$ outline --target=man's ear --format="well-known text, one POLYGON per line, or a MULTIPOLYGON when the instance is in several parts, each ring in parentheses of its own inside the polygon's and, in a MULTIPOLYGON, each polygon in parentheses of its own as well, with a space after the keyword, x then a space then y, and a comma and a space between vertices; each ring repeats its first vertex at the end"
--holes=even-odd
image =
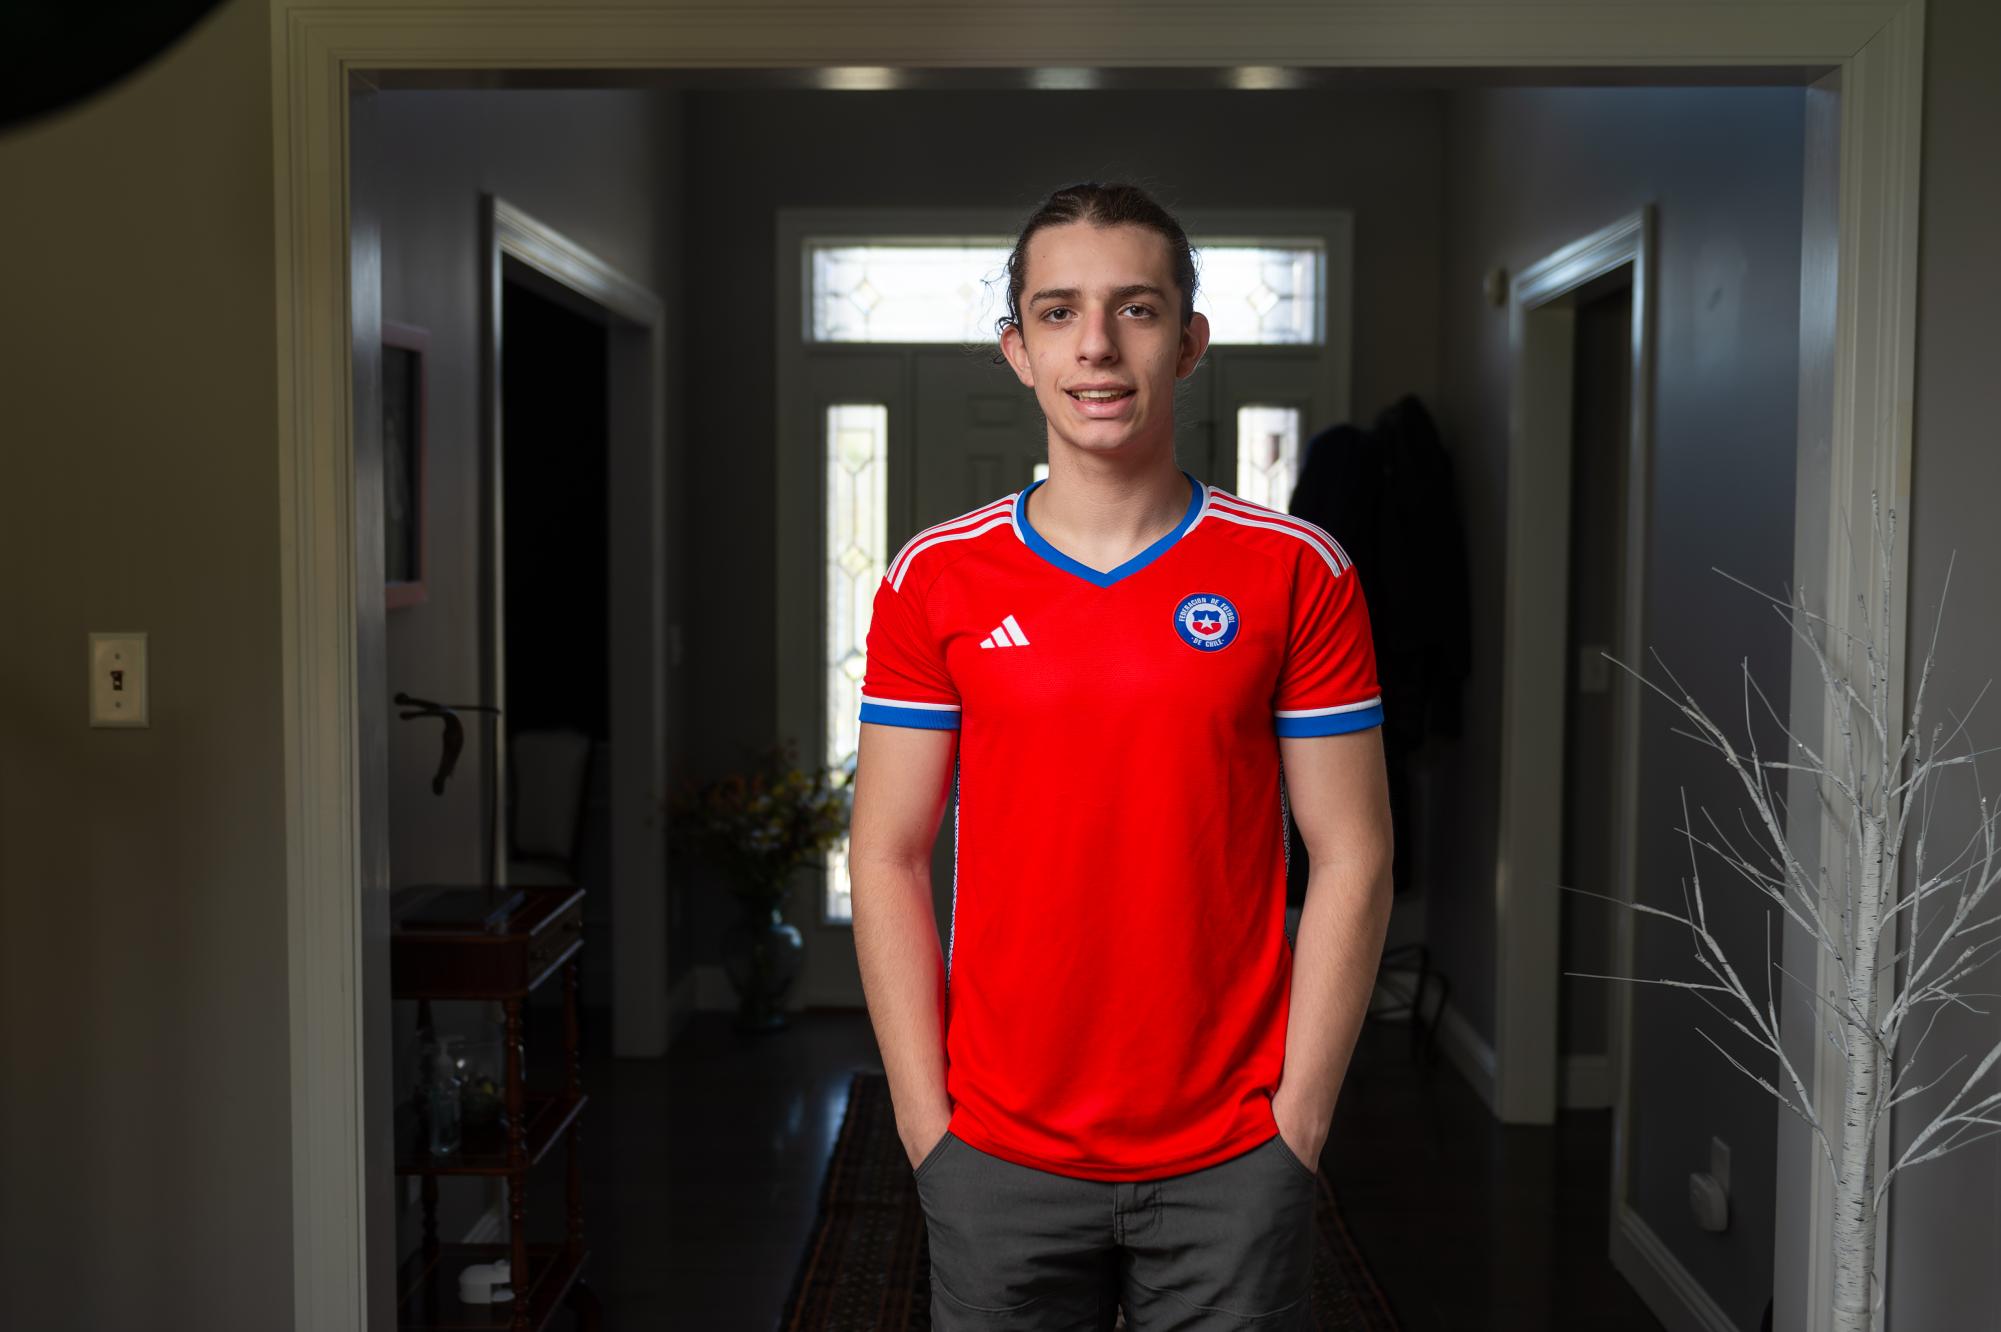
POLYGON ((1025 338, 1018 323, 1010 322, 1002 329, 1000 343, 1002 352, 1021 383, 1030 388, 1034 387, 1032 364, 1025 347, 1025 338))
POLYGON ((1209 322, 1204 314, 1198 311, 1192 313, 1189 322, 1183 327, 1177 363, 1176 379, 1185 378, 1191 374, 1205 352, 1210 340, 1209 322))

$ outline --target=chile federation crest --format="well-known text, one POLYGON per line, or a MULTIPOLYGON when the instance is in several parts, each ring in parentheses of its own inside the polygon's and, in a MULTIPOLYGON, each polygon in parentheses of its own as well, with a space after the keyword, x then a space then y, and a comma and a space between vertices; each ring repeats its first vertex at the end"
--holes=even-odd
POLYGON ((1200 651, 1216 651, 1228 646, 1238 634, 1239 619, 1236 609, 1228 599, 1216 594, 1195 594, 1187 597, 1177 606, 1174 618, 1176 631, 1187 644, 1200 651))

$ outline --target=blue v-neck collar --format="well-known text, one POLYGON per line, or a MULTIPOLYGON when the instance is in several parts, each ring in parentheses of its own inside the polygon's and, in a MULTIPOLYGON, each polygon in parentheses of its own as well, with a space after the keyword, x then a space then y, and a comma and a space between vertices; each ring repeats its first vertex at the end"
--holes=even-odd
POLYGON ((1027 547, 1052 565, 1101 587, 1108 587, 1143 568, 1165 553, 1193 526, 1203 511, 1206 494, 1204 485, 1185 469, 1181 469, 1191 484, 1191 496, 1186 512, 1174 529, 1125 562, 1108 571, 1100 571, 1084 564, 1058 550, 1032 528, 1026 515, 1028 496, 1045 481, 1039 480, 1024 488, 1016 497, 1013 516, 1017 533, 1027 547))

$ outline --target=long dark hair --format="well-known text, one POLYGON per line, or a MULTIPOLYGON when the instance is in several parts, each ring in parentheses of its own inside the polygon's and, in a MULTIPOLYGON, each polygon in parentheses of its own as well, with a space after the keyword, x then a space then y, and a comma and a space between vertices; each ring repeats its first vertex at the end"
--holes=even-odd
POLYGON ((1020 326, 1020 301, 1025 285, 1026 247, 1033 234, 1044 227, 1082 221, 1101 227, 1132 224, 1153 230, 1167 240, 1175 283, 1181 295, 1181 321, 1184 329, 1191 320, 1197 278, 1194 253, 1179 221, 1137 184, 1086 182, 1070 184, 1053 191, 1030 215, 1019 234, 1006 265, 1007 313, 996 322, 997 337, 1010 325, 1020 326))

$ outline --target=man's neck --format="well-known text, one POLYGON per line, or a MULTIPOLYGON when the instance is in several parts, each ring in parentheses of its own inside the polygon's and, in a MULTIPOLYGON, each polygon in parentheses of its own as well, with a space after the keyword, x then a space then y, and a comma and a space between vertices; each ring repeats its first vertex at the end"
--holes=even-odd
POLYGON ((1051 449, 1050 475, 1029 497, 1029 521, 1039 535, 1059 550, 1090 567, 1106 571, 1123 563, 1178 527, 1191 499, 1191 488, 1168 447, 1142 459, 1113 459, 1055 445, 1051 449))

